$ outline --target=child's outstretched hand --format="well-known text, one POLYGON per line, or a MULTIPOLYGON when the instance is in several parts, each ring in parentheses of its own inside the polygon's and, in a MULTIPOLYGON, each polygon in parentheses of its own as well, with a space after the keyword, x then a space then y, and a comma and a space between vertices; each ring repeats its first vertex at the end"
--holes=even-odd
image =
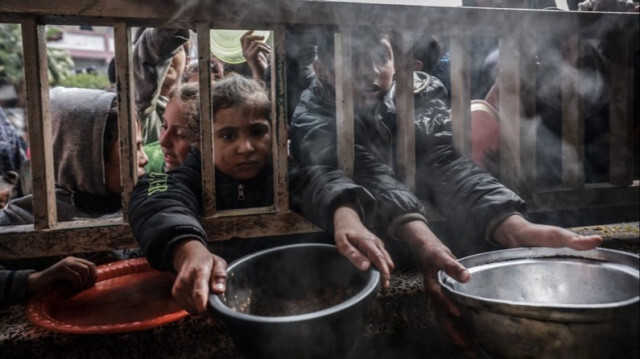
POLYGON ((176 244, 174 251, 174 267, 177 271, 177 275, 172 290, 172 294, 177 303, 191 314, 196 315, 207 314, 206 307, 210 292, 221 294, 225 292, 227 278, 226 274, 227 264, 224 259, 212 253, 198 240, 186 240, 176 244))
POLYGON ((252 72, 254 79, 258 80, 262 80, 267 67, 268 67, 271 53, 271 47, 267 44, 263 42, 265 40, 264 36, 256 35, 253 34, 253 30, 248 30, 241 38, 241 44, 244 56, 252 72))
POLYGON ((28 276, 27 287, 29 293, 35 293, 57 281, 62 281, 69 282, 74 290, 78 291, 92 286, 95 282, 97 274, 96 267, 94 263, 84 259, 75 257, 67 257, 42 271, 33 273, 28 276))
POLYGON ((382 241, 365 227, 361 221, 357 212, 349 206, 339 206, 334 213, 334 240, 338 250, 341 254, 347 258, 358 268, 362 270, 367 270, 370 266, 372 262, 380 272, 382 277, 381 281, 383 289, 388 289, 390 285, 390 273, 394 268, 394 264, 382 241))

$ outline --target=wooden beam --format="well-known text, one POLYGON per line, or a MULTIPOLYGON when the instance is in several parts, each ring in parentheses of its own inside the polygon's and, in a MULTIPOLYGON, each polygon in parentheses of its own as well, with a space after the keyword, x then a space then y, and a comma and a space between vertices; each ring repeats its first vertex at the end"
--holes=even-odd
POLYGON ((214 138, 213 133, 214 129, 213 120, 214 109, 211 100, 211 88, 212 84, 211 75, 210 26, 209 22, 198 22, 196 25, 198 54, 207 54, 204 56, 200 55, 198 59, 199 73, 200 105, 200 140, 202 179, 203 214, 206 218, 215 215, 216 211, 215 165, 214 146, 214 138))
POLYGON ((335 59, 334 71, 335 69, 336 120, 337 152, 338 168, 344 172, 350 177, 353 177, 354 171, 354 103, 352 61, 352 37, 350 28, 341 28, 339 32, 334 35, 335 59))
POLYGON ((125 22, 117 22, 114 26, 114 31, 117 85, 119 139, 122 203, 123 215, 125 219, 127 218, 129 201, 134 186, 138 178, 137 152, 136 143, 138 129, 134 90, 132 56, 131 33, 130 29, 125 22))
POLYGON ((396 122, 396 149, 397 153, 396 164, 397 173, 411 191, 415 190, 416 179, 415 126, 415 117, 413 85, 413 35, 409 32, 401 32, 395 34, 393 41, 394 45, 394 51, 396 83, 396 107, 397 111, 396 122))
POLYGON ((562 183, 566 186, 577 188, 581 188, 585 183, 584 160, 584 116, 583 112, 582 99, 580 95, 580 65, 578 61, 579 57, 579 40, 577 35, 572 35, 562 41, 562 53, 563 57, 562 70, 562 110, 561 114, 562 128, 561 158, 562 170, 562 183))
POLYGON ((31 170, 33 197, 33 208, 34 224, 36 229, 45 229, 53 227, 57 221, 56 197, 54 188, 55 178, 52 149, 52 131, 50 111, 48 68, 45 33, 45 26, 34 19, 28 19, 21 24, 24 56, 25 78, 27 101, 27 120, 29 131, 29 139, 31 155, 31 170))
MULTIPOLYGON (((43 231, 34 231, 31 225, 7 227, 0 229, 0 260, 4 260, 76 253, 138 247, 129 226, 119 219, 69 222, 62 223, 54 229, 43 231)), ((307 221, 297 213, 286 211, 278 213, 256 210, 242 210, 240 211, 227 211, 222 215, 206 218, 201 218, 201 222, 211 241, 227 240, 233 238, 254 238, 322 232, 319 228, 307 221)))
POLYGON ((471 98, 471 80, 470 41, 468 37, 463 37, 459 36, 450 38, 450 53, 451 103, 451 115, 454 146, 459 152, 468 158, 471 158, 471 117, 471 110, 470 106, 471 98))

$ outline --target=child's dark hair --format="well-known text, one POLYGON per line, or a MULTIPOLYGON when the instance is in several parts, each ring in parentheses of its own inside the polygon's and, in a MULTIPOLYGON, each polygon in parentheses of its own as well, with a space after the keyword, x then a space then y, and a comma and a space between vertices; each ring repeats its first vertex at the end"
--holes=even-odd
POLYGON ((198 136, 200 125, 200 118, 199 107, 200 101, 199 86, 197 82, 189 82, 178 85, 174 88, 169 95, 169 100, 177 99, 181 114, 183 118, 186 122, 187 128, 193 136, 198 136))
POLYGON ((220 81, 216 82, 212 89, 212 104, 215 112, 216 110, 237 107, 242 107, 249 106, 265 116, 265 118, 270 118, 271 104, 269 96, 262 83, 252 79, 247 78, 241 75, 233 74, 220 81))

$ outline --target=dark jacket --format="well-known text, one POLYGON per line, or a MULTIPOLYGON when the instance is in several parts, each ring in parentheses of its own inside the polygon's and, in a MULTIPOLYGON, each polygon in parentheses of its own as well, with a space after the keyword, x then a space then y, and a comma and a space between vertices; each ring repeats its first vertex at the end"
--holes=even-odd
MULTIPOLYGON (((182 166, 166 173, 150 173, 141 177, 132 194, 129 210, 129 220, 134 234, 152 266, 161 270, 173 270, 172 261, 172 246, 183 239, 196 238, 206 245, 207 235, 198 219, 202 211, 201 158, 199 150, 195 149, 190 152, 182 166)), ((336 170, 326 166, 310 166, 306 167, 290 164, 289 171, 290 193, 290 206, 323 229, 332 232, 332 213, 338 205, 349 203, 355 206, 362 218, 366 219, 370 215, 368 211, 374 211, 375 201, 372 195, 336 170)), ((271 167, 253 179, 241 181, 231 178, 216 170, 216 208, 220 210, 270 206, 273 202, 273 184, 271 167)))
MULTIPOLYGON (((104 135, 107 128, 108 113, 116 97, 115 93, 91 89, 57 87, 50 90, 50 107, 56 192, 57 221, 68 221, 92 218, 116 218, 122 216, 120 195, 111 193, 107 190, 104 157, 105 146, 104 135)), ((11 201, 0 213, 0 226, 34 224, 32 194, 11 201)))
MULTIPOLYGON (((449 110, 441 99, 446 96, 446 91, 440 81, 424 73, 416 72, 414 76, 416 154, 416 196, 404 186, 395 173, 396 123, 395 84, 390 90, 371 115, 355 114, 355 148, 354 181, 366 188, 376 197, 378 205, 376 221, 378 229, 387 230, 392 237, 397 226, 412 219, 418 219, 425 214, 421 200, 431 200, 449 222, 456 235, 462 236, 467 240, 481 239, 491 232, 495 224, 509 213, 525 211, 524 201, 490 175, 475 166, 453 148, 449 110)), ((290 131, 291 139, 291 153, 300 163, 306 165, 315 164, 336 165, 336 147, 335 98, 333 90, 316 79, 303 94, 293 117, 290 131)))

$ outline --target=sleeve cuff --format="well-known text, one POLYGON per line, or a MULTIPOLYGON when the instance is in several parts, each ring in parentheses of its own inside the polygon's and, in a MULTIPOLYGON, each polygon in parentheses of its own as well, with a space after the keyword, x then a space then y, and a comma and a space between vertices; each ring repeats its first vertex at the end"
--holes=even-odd
POLYGON ((426 217, 419 213, 406 213, 408 214, 401 215, 393 219, 389 225, 387 234, 392 238, 396 240, 401 240, 394 235, 398 227, 403 224, 408 222, 417 220, 422 221, 427 224, 428 224, 426 217))
POLYGON ((523 217, 525 217, 521 213, 517 212, 506 212, 498 215, 491 219, 487 225, 485 232, 485 240, 492 245, 498 247, 502 247, 501 245, 494 241, 493 236, 495 230, 504 220, 513 215, 517 215, 523 217))

